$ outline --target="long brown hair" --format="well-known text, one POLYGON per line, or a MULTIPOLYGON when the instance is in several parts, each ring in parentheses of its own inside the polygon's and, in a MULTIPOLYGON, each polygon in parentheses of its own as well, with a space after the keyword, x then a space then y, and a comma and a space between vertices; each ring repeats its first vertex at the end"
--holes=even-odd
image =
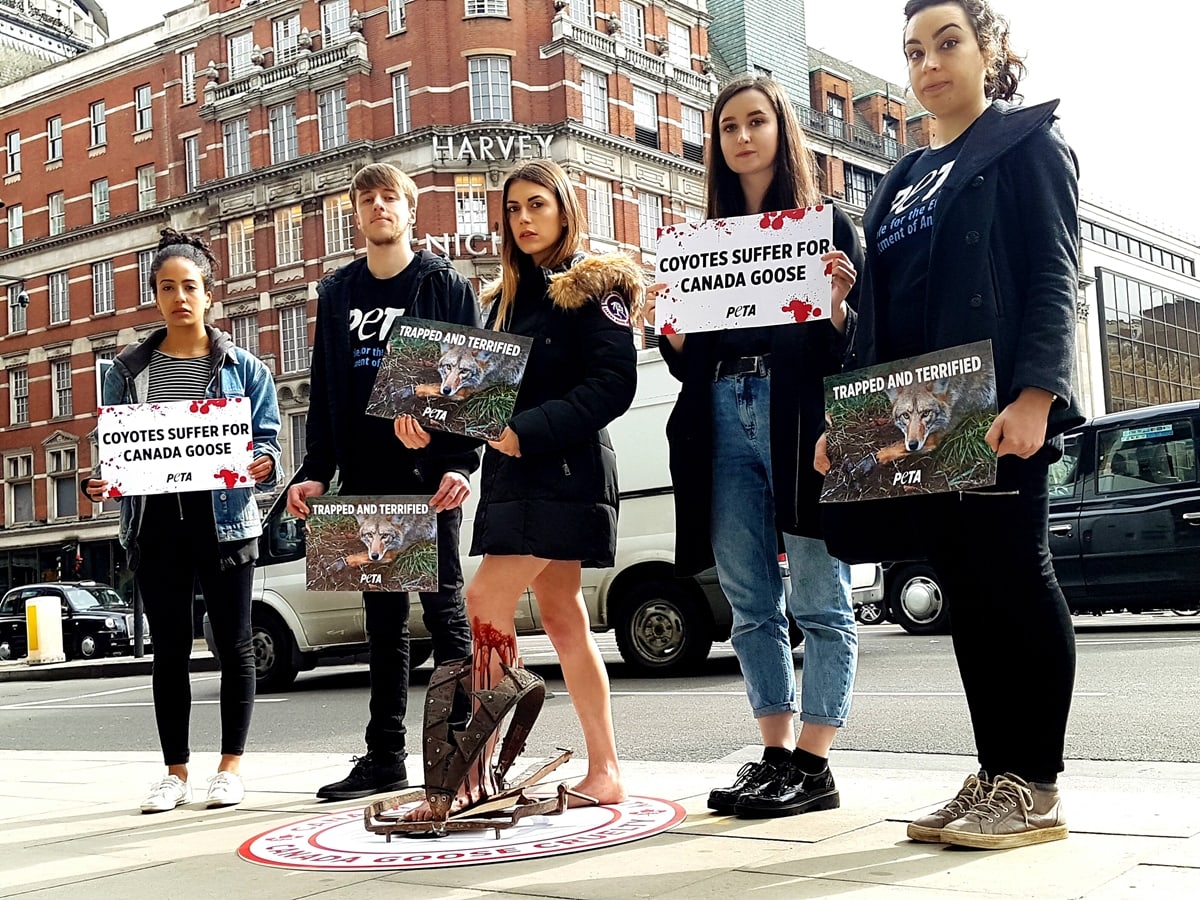
POLYGON ((532 182, 551 191, 566 222, 558 242, 546 262, 546 268, 555 268, 568 260, 580 249, 586 225, 585 217, 576 194, 565 171, 552 160, 540 159, 522 163, 510 172, 503 184, 500 252, 502 267, 495 328, 499 330, 505 324, 516 294, 522 262, 532 258, 519 248, 511 229, 507 209, 507 202, 510 186, 517 181, 532 182))
POLYGON ((721 148, 720 118, 724 107, 734 96, 748 90, 757 90, 766 96, 776 116, 778 124, 778 143, 772 180, 763 201, 764 211, 772 211, 817 205, 822 198, 815 175, 815 164, 792 106, 782 86, 772 79, 762 76, 744 76, 731 81, 718 95, 713 108, 711 128, 711 156, 706 176, 707 208, 706 217, 711 218, 726 217, 749 214, 758 210, 748 210, 739 177, 729 168, 721 148))
POLYGON ((906 23, 923 10, 936 6, 952 4, 959 6, 965 14, 972 28, 981 51, 989 62, 989 67, 985 77, 985 96, 990 100, 998 99, 1007 101, 1021 98, 1016 89, 1027 71, 1023 61, 1011 48, 1009 41, 1009 24, 1006 18, 996 13, 987 0, 908 0, 904 9, 906 23))

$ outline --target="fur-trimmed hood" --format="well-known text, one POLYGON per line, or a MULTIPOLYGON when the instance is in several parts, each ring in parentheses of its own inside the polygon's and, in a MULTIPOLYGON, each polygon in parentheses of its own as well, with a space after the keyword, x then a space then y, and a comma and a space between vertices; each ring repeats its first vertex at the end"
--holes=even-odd
MULTIPOLYGON (((548 281, 547 291, 556 307, 566 310, 578 309, 590 299, 598 301, 615 292, 629 308, 631 320, 636 323, 641 316, 645 295, 645 282, 642 270, 628 254, 617 252, 591 255, 578 254, 571 260, 566 271, 541 269, 548 281)), ((480 292, 480 302, 486 307, 498 298, 502 279, 497 279, 483 286, 480 292)))

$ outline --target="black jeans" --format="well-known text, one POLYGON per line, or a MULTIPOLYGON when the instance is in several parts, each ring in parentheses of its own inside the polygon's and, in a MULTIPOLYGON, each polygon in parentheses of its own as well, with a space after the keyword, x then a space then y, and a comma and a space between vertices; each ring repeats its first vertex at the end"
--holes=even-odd
POLYGON ((191 700, 189 663, 193 640, 193 586, 199 579, 221 666, 220 694, 221 754, 241 755, 244 751, 252 714, 255 691, 255 669, 251 636, 251 603, 253 562, 222 570, 209 492, 195 492, 174 496, 160 495, 149 498, 139 539, 140 561, 135 577, 151 627, 153 642, 152 684, 156 723, 166 766, 186 764, 190 759, 189 734, 191 700))
MULTIPOLYGON (((410 676, 410 637, 408 623, 410 600, 408 593, 366 592, 364 598, 370 657, 370 716, 365 738, 368 750, 404 753, 405 748, 405 724, 410 676)), ((437 514, 439 591, 419 593, 425 626, 432 639, 435 665, 472 655, 471 632, 466 616, 463 592, 463 577, 459 553, 459 535, 462 518, 461 508, 437 514)))
POLYGON ((941 578, 950 610, 953 645, 970 712, 980 766, 992 776, 1010 772, 1030 781, 1054 782, 1062 770, 1065 736, 1075 676, 1075 639, 1069 610, 1056 579, 1048 546, 1048 506, 1047 463, 1007 456, 1000 458, 996 491, 946 495, 945 514, 931 517, 929 559, 941 578))

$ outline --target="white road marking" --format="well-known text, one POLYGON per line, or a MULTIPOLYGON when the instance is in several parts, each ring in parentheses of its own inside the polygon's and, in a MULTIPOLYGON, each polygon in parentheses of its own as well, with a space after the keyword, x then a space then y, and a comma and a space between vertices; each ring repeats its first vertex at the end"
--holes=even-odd
MULTIPOLYGON (((662 696, 683 697, 730 696, 745 697, 745 691, 688 691, 612 691, 611 696, 662 696)), ((929 692, 877 691, 854 691, 852 696, 859 697, 960 697, 966 695, 961 691, 929 692)), ((1073 692, 1074 697, 1100 697, 1109 696, 1108 692, 1073 692)))
MULTIPOLYGON (((74 704, 55 701, 45 701, 46 705, 40 705, 36 703, 30 703, 7 705, 0 706, 0 711, 40 709, 49 710, 80 710, 146 707, 154 706, 152 701, 135 701, 119 703, 74 704)), ((255 703, 278 703, 287 702, 287 698, 256 698, 255 703)), ((191 705, 218 705, 220 700, 193 700, 191 705)))

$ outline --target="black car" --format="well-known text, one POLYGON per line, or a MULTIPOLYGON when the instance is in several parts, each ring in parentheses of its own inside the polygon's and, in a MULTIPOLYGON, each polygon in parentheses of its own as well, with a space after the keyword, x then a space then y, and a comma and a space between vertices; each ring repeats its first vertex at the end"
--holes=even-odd
MULTIPOLYGON (((92 581, 72 581, 25 585, 9 590, 0 601, 0 660, 21 658, 27 655, 26 603, 29 599, 51 596, 59 598, 62 605, 63 648, 68 659, 88 659, 110 655, 132 653, 134 648, 134 611, 111 586, 92 581)), ((151 646, 148 622, 144 621, 144 648, 149 650, 151 646)))
MULTIPOLYGON (((1055 571, 1071 611, 1078 613, 1171 609, 1184 614, 1200 606, 1200 479, 1197 468, 1197 433, 1200 429, 1200 402, 1189 401, 1149 407, 1097 417, 1065 437, 1065 456, 1051 467, 1049 540, 1055 571)), ((885 565, 888 615, 911 633, 924 634, 947 630, 948 614, 936 572, 922 560, 885 565)))

